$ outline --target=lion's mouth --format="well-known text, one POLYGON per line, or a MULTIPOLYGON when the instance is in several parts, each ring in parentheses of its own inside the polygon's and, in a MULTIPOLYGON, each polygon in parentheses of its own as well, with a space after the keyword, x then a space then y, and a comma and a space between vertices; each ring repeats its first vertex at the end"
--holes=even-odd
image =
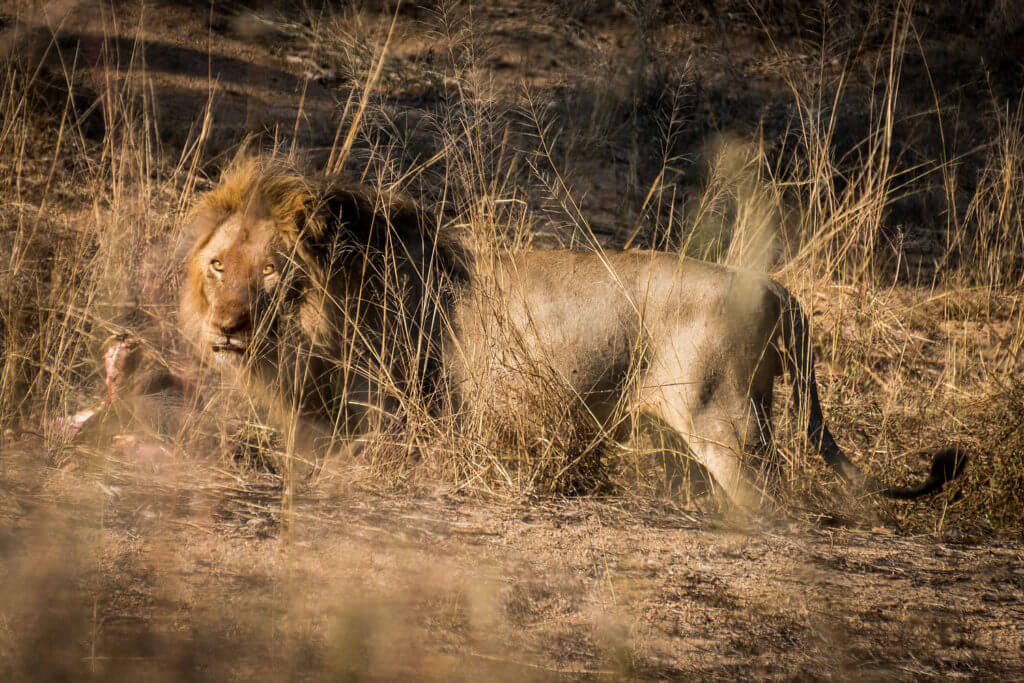
POLYGON ((244 354, 249 344, 240 340, 234 340, 229 338, 222 341, 212 344, 212 352, 219 354, 223 353, 234 354, 240 356, 244 354))

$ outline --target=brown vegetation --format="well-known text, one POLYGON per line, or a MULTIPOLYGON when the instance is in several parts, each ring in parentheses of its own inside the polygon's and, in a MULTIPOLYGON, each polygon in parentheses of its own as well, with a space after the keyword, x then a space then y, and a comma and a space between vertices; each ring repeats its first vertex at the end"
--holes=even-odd
POLYGON ((369 3, 344 7, 270 3, 258 12, 187 3, 13 2, 0 8, 0 345, 0 678, 105 678, 556 678, 1021 676, 1021 527, 1024 520, 1024 231, 1024 128, 1020 13, 1011 3, 565 2, 463 3, 369 3), (853 499, 802 444, 795 418, 776 426, 784 513, 751 529, 722 518, 698 482, 686 493, 667 488, 660 464, 593 450, 594 438, 558 421, 565 400, 555 391, 535 412, 551 433, 530 443, 483 438, 406 395, 400 415, 308 480, 295 478, 279 424, 194 362, 174 323, 186 215, 244 140, 301 164, 411 195, 480 255, 531 247, 654 247, 766 270, 795 292, 811 316, 825 407, 845 450, 873 476, 902 481, 926 466, 914 453, 935 442, 963 442, 976 454, 960 486, 920 504, 853 499), (125 331, 139 337, 143 377, 77 434, 64 419, 103 399, 104 350, 125 331))

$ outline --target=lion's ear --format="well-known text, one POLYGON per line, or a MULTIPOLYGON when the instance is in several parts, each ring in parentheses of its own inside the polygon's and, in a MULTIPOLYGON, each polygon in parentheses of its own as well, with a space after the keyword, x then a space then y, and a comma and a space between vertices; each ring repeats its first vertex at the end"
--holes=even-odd
POLYGON ((373 210, 366 193, 361 187, 355 186, 333 187, 328 199, 326 208, 329 220, 337 226, 338 236, 356 243, 364 241, 372 228, 373 210))
POLYGON ((224 211, 202 203, 187 218, 183 226, 183 234, 193 240, 202 240, 213 232, 226 216, 224 211))
POLYGON ((414 204, 399 197, 386 193, 380 193, 364 186, 335 187, 328 203, 328 211, 339 227, 339 236, 358 245, 368 247, 382 247, 388 242, 388 234, 405 244, 419 243, 425 236, 422 215, 414 204))
POLYGON ((420 242, 429 237, 426 224, 426 219, 419 207, 410 200, 400 196, 385 196, 387 219, 391 229, 400 239, 403 243, 412 244, 420 242))

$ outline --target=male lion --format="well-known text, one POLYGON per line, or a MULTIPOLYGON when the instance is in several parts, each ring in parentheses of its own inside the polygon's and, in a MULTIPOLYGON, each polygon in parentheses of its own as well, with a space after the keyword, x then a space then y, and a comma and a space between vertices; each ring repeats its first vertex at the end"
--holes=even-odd
POLYGON ((201 357, 224 370, 254 381, 280 418, 298 417, 300 450, 326 448, 322 441, 359 434, 374 420, 396 411, 412 392, 433 389, 440 356, 429 342, 438 338, 438 320, 425 295, 430 291, 432 301, 465 275, 455 245, 436 241, 414 206, 400 197, 372 191, 369 187, 307 177, 277 160, 249 157, 233 164, 217 187, 201 198, 189 226, 195 241, 189 253, 179 301, 179 324, 201 357))
POLYGON ((309 177, 273 160, 247 159, 228 171, 220 185, 200 200, 192 225, 196 240, 189 256, 180 309, 182 327, 201 353, 258 379, 320 433, 356 433, 371 414, 393 412, 410 391, 433 392, 441 375, 464 407, 483 403, 512 423, 529 420, 531 391, 568 390, 583 418, 619 434, 623 414, 674 432, 734 504, 749 511, 763 504, 754 464, 769 444, 774 379, 787 370, 793 384, 795 405, 806 410, 809 438, 830 466, 859 488, 895 498, 914 498, 940 489, 961 471, 966 458, 956 448, 937 453, 926 480, 910 487, 884 487, 866 478, 841 452, 824 422, 814 374, 807 321, 796 301, 782 286, 763 275, 663 253, 631 251, 612 252, 528 251, 464 265, 462 253, 431 230, 412 203, 362 187, 309 177))

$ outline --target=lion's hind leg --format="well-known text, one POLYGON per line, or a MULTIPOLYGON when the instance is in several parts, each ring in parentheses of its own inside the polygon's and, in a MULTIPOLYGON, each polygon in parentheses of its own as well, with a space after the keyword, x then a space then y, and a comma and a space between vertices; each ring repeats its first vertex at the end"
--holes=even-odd
POLYGON ((642 403, 642 412, 656 417, 658 421, 679 435, 696 462, 706 470, 728 500, 741 511, 752 513, 760 511, 768 500, 761 483, 764 478, 764 463, 770 437, 770 423, 764 407, 770 404, 770 396, 754 396, 722 386, 712 388, 691 383, 649 382, 642 403))
POLYGON ((640 458, 643 463, 663 475, 660 483, 673 495, 683 495, 688 500, 693 500, 713 491, 714 483, 709 473, 696 459, 687 442, 678 431, 653 412, 645 411, 634 415, 629 423, 631 432, 628 438, 628 450, 634 456, 640 458))
POLYGON ((706 468, 729 501, 743 512, 752 513, 759 511, 767 501, 765 492, 759 485, 758 457, 746 449, 746 424, 752 420, 750 416, 739 417, 734 405, 729 409, 702 410, 691 418, 685 437, 690 448, 699 462, 706 468))

